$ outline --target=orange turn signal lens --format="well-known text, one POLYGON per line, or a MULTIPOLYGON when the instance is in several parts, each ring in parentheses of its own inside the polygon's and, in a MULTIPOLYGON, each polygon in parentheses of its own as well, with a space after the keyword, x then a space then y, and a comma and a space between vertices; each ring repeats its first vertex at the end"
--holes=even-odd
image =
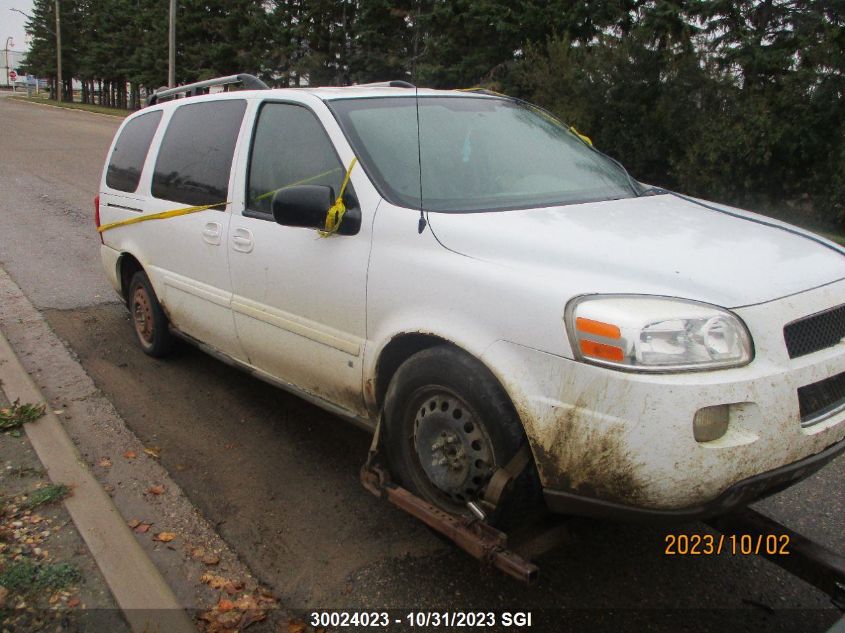
POLYGON ((618 362, 624 361, 624 353, 622 348, 593 341, 587 340, 580 340, 580 349, 585 356, 603 359, 618 362))
POLYGON ((583 332, 612 339, 617 339, 621 338, 621 334, 620 330, 617 326, 610 324, 581 317, 576 318, 576 329, 583 332))

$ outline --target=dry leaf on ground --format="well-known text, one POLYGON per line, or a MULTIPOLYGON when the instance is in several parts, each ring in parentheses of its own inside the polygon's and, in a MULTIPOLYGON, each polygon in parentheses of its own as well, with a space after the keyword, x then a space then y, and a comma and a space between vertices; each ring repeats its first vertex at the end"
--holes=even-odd
POLYGON ((156 459, 159 459, 161 455, 161 447, 156 446, 144 447, 144 453, 156 459))
POLYGON ((230 595, 234 595, 238 593, 243 587, 243 583, 237 583, 229 582, 224 585, 223 590, 230 595))
POLYGON ((287 629, 288 633, 305 633, 307 629, 306 624, 303 622, 295 620, 288 621, 287 629))
POLYGON ((211 588, 215 589, 219 589, 223 587, 230 582, 228 579, 207 572, 201 576, 201 582, 208 584, 211 588))
POLYGON ((104 468, 108 468, 112 467, 112 461, 107 457, 102 457, 99 462, 99 466, 104 468))
POLYGON ((176 533, 172 532, 160 532, 153 537, 153 539, 162 542, 168 542, 172 541, 177 537, 176 533))
POLYGON ((127 450, 124 454, 124 458, 129 459, 133 459, 137 457, 137 453, 135 451, 131 450, 127 450))
POLYGON ((164 494, 165 490, 165 489, 163 485, 154 485, 147 489, 147 492, 154 495, 160 495, 164 494))
POLYGON ((137 526, 134 529, 135 532, 141 534, 145 533, 150 529, 151 525, 152 524, 146 523, 142 523, 137 526))
POLYGON ((137 527, 137 526, 141 524, 140 520, 136 518, 133 518, 133 519, 127 522, 128 527, 132 528, 133 529, 137 527))

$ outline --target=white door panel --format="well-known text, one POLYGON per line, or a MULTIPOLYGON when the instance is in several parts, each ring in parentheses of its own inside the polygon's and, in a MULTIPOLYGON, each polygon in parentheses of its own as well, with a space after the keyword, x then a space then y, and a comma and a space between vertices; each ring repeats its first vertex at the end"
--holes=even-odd
POLYGON ((234 189, 247 199, 236 200, 229 237, 229 264, 233 289, 232 308, 237 331, 250 366, 357 415, 367 415, 363 397, 362 357, 366 335, 366 281, 370 247, 372 219, 378 200, 361 169, 352 172, 351 187, 361 187, 362 196, 357 193, 363 216, 360 231, 355 235, 335 235, 322 239, 314 228, 282 226, 273 221, 271 210, 272 191, 306 181, 312 186, 330 186, 336 196, 353 155, 340 136, 333 145, 323 125, 332 125, 334 121, 321 102, 315 100, 311 109, 296 104, 267 102, 255 103, 257 121, 251 148, 245 144, 241 149, 242 160, 247 164, 251 150, 257 158, 238 174, 243 179, 234 189), (322 122, 314 112, 318 111, 326 118, 322 122))
POLYGON ((365 309, 366 265, 369 252, 369 235, 339 236, 323 239, 314 230, 280 226, 271 221, 234 216, 232 233, 230 263, 234 291, 232 306, 237 331, 250 364, 299 388, 357 413, 363 413, 361 353, 365 336, 365 309), (240 230, 249 231, 243 225, 252 226, 253 241, 251 252, 243 252, 234 238, 240 230))

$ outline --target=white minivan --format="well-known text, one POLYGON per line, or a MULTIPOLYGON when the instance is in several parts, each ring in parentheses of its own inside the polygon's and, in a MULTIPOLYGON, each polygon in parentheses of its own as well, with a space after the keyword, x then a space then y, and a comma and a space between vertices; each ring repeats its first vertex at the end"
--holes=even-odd
POLYGON ((492 476, 529 447, 527 464, 508 486, 497 519, 518 519, 533 507, 556 512, 622 518, 692 519, 728 511, 807 477, 845 449, 845 250, 809 232, 761 216, 643 186, 622 168, 549 114, 518 100, 487 93, 417 89, 398 83, 340 88, 252 89, 166 100, 170 91, 123 122, 106 159, 96 208, 104 271, 129 308, 141 347, 152 356, 167 354, 176 336, 372 431, 381 420, 381 445, 393 477, 427 501, 456 514, 484 496, 492 476))

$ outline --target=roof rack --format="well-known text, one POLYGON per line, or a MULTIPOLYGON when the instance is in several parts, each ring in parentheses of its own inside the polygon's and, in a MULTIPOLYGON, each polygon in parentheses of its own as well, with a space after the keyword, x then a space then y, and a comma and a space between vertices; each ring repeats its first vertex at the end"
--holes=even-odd
POLYGON ((389 81, 379 82, 359 84, 355 84, 354 87, 384 87, 407 88, 413 89, 417 87, 413 84, 403 80, 393 80, 389 81))
POLYGON ((159 90, 155 92, 147 98, 147 106, 154 105, 164 98, 172 97, 179 94, 186 93, 185 96, 195 96, 201 94, 206 94, 205 90, 209 87, 227 85, 237 83, 242 83, 245 89, 261 90, 270 89, 264 82, 250 74, 242 73, 240 74, 216 78, 167 89, 159 90))

